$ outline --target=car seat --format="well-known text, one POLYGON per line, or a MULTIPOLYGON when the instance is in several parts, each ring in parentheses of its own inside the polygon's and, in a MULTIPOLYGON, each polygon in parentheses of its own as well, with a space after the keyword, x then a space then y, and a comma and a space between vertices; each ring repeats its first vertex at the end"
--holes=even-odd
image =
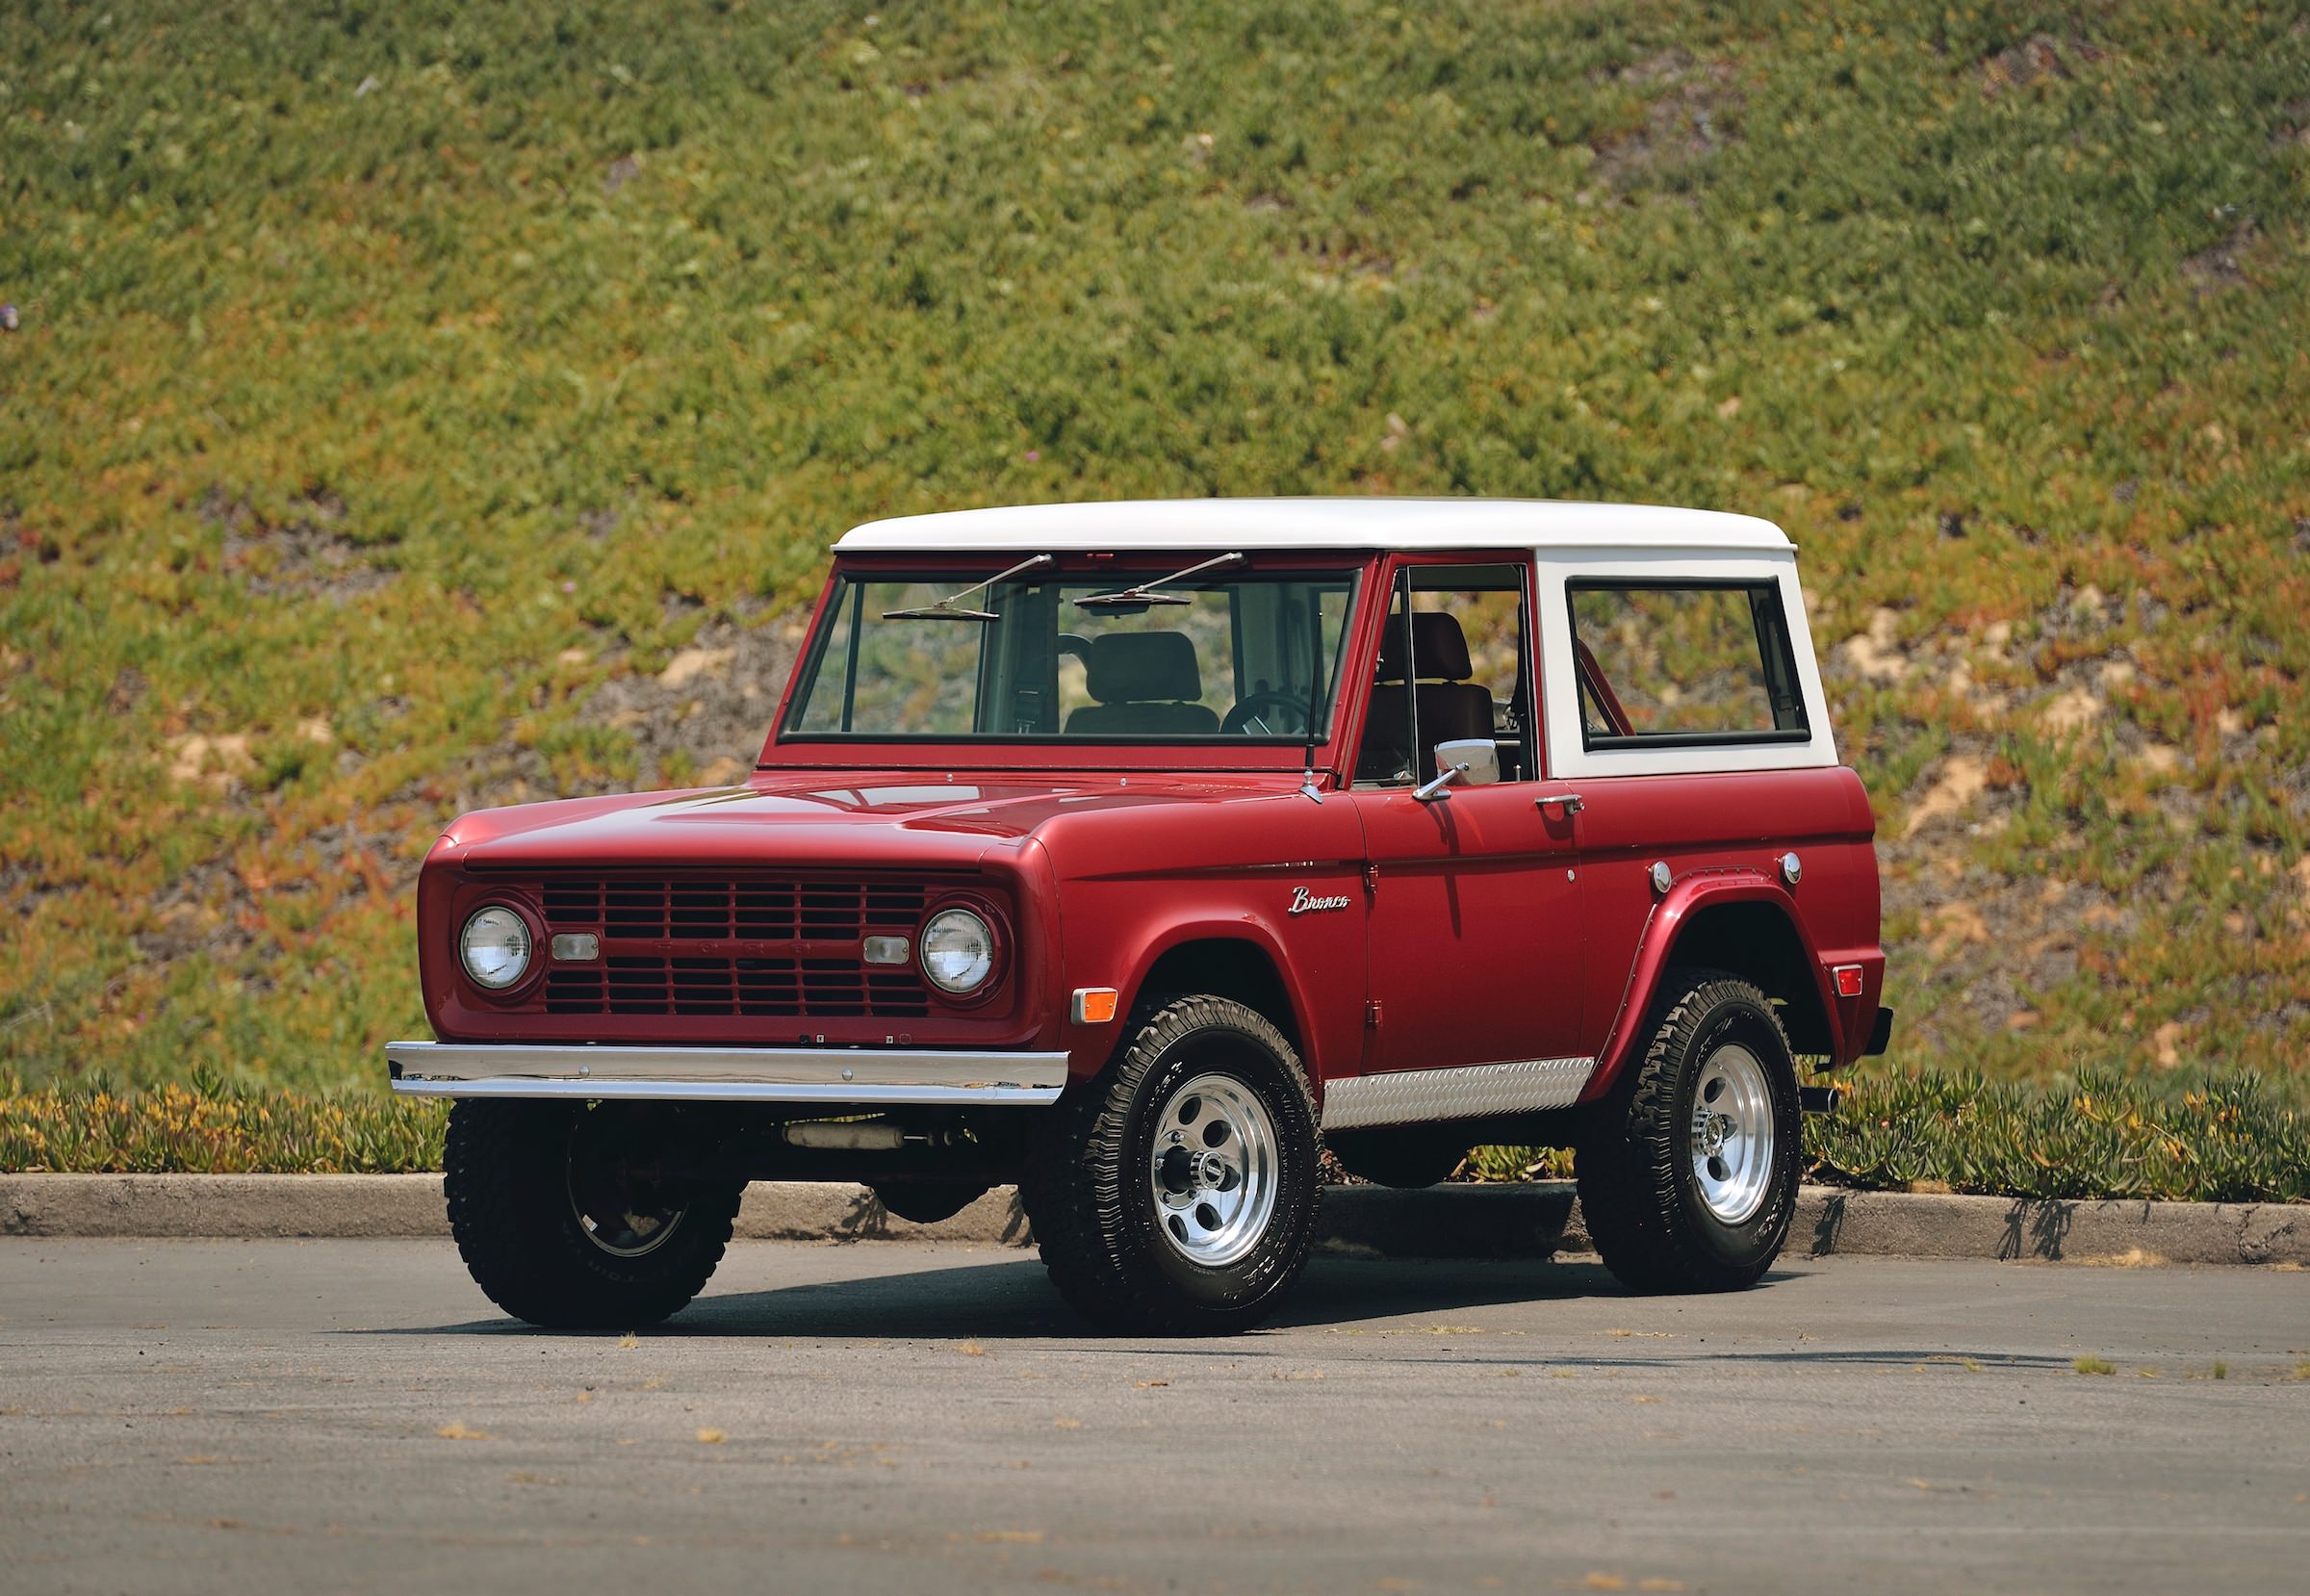
POLYGON ((1216 735, 1220 729, 1218 714, 1198 702, 1202 694, 1197 657, 1193 639, 1179 631, 1109 632, 1091 639, 1086 657, 1086 689, 1095 702, 1072 711, 1065 727, 1066 735, 1216 735))
POLYGON ((1379 783, 1399 778, 1411 762, 1406 756, 1405 687, 1411 685, 1421 738, 1427 754, 1411 772, 1416 781, 1434 774, 1433 747, 1444 741, 1494 737, 1494 706, 1489 690, 1467 680, 1474 672, 1465 635, 1456 618, 1450 613, 1416 611, 1411 615, 1414 681, 1407 683, 1400 617, 1392 617, 1381 647, 1356 780, 1379 783))

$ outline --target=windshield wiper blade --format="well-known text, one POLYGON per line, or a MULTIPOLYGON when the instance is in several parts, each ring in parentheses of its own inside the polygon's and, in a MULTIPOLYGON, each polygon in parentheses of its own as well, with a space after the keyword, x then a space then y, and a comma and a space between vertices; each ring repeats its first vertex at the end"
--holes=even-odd
POLYGON ((1241 562, 1246 557, 1242 552, 1222 554, 1171 574, 1120 590, 1089 595, 1072 601, 1080 608, 1143 608, 1158 605, 1184 605, 1194 601, 1185 595, 1155 593, 1153 589, 1215 567, 1241 562))
POLYGON ((940 619, 986 623, 999 621, 1000 615, 985 609, 957 607, 955 602, 970 594, 983 591, 1019 573, 1052 563, 1055 557, 1047 553, 1039 553, 981 582, 937 599, 929 605, 884 611, 881 618, 886 620, 940 619))

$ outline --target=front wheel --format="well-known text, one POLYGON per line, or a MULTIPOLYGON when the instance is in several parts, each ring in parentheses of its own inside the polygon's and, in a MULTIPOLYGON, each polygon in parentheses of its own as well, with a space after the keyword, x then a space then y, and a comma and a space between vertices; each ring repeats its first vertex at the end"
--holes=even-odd
POLYGON ((1319 1140, 1311 1093, 1293 1047, 1270 1021, 1244 1004, 1209 995, 1175 1000, 1151 1017, 1105 1071, 1072 1089, 1031 1148, 1022 1196, 1049 1274, 1063 1296, 1091 1321, 1111 1330, 1220 1334, 1248 1328, 1267 1316, 1306 1261, 1314 1236, 1319 1140))
POLYGON ((1647 1048, 1592 1112, 1575 1155, 1579 1199, 1589 1232, 1606 1267, 1630 1289, 1647 1292, 1718 1291, 1748 1286, 1762 1276, 1785 1243, 1801 1181, 1801 1108, 1790 1049, 1779 1019, 1762 991, 1737 977, 1707 971, 1681 971, 1658 1005, 1647 1048))
POLYGON ((445 1146, 445 1185, 451 1229, 470 1273, 488 1297, 508 1313, 543 1327, 565 1329, 627 1329, 659 1323, 686 1305, 706 1284, 724 1254, 743 1190, 741 1182, 673 1182, 634 1163, 629 1121, 616 1107, 545 1101, 467 1099, 452 1107, 445 1146))

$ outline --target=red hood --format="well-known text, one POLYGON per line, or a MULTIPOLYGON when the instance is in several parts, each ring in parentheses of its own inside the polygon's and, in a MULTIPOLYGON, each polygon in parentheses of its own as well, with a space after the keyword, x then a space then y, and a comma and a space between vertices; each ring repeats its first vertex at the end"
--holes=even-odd
POLYGON ((577 862, 593 866, 742 863, 918 864, 971 868, 991 850, 1014 851, 1043 825, 1063 815, 1135 807, 1271 796, 1298 785, 1290 777, 1233 775, 1196 780, 1107 773, 1073 776, 939 779, 917 772, 886 773, 757 773, 740 786, 555 801, 477 811, 453 823, 435 857, 482 867, 577 862))

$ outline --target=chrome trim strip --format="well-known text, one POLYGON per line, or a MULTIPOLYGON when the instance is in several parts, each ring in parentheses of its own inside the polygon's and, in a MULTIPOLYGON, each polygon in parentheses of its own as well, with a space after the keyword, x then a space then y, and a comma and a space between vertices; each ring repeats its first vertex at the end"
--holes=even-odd
POLYGON ((1594 1069, 1595 1059, 1576 1057, 1382 1072, 1332 1080, 1325 1084, 1322 1125, 1327 1130, 1476 1118, 1567 1106, 1577 1101, 1594 1069))
POLYGON ((671 1047, 513 1043, 475 1044, 396 1042, 386 1047, 396 1094, 424 1096, 513 1096, 889 1104, 1050 1103, 1067 1084, 1067 1054, 1052 1053, 825 1048, 671 1047))
POLYGON ((396 1095, 417 1097, 751 1102, 852 1106, 1044 1106, 1056 1102, 1062 1089, 997 1085, 967 1087, 856 1084, 839 1088, 747 1082, 657 1082, 606 1079, 552 1080, 530 1078, 483 1078, 440 1081, 404 1078, 390 1083, 396 1095))

